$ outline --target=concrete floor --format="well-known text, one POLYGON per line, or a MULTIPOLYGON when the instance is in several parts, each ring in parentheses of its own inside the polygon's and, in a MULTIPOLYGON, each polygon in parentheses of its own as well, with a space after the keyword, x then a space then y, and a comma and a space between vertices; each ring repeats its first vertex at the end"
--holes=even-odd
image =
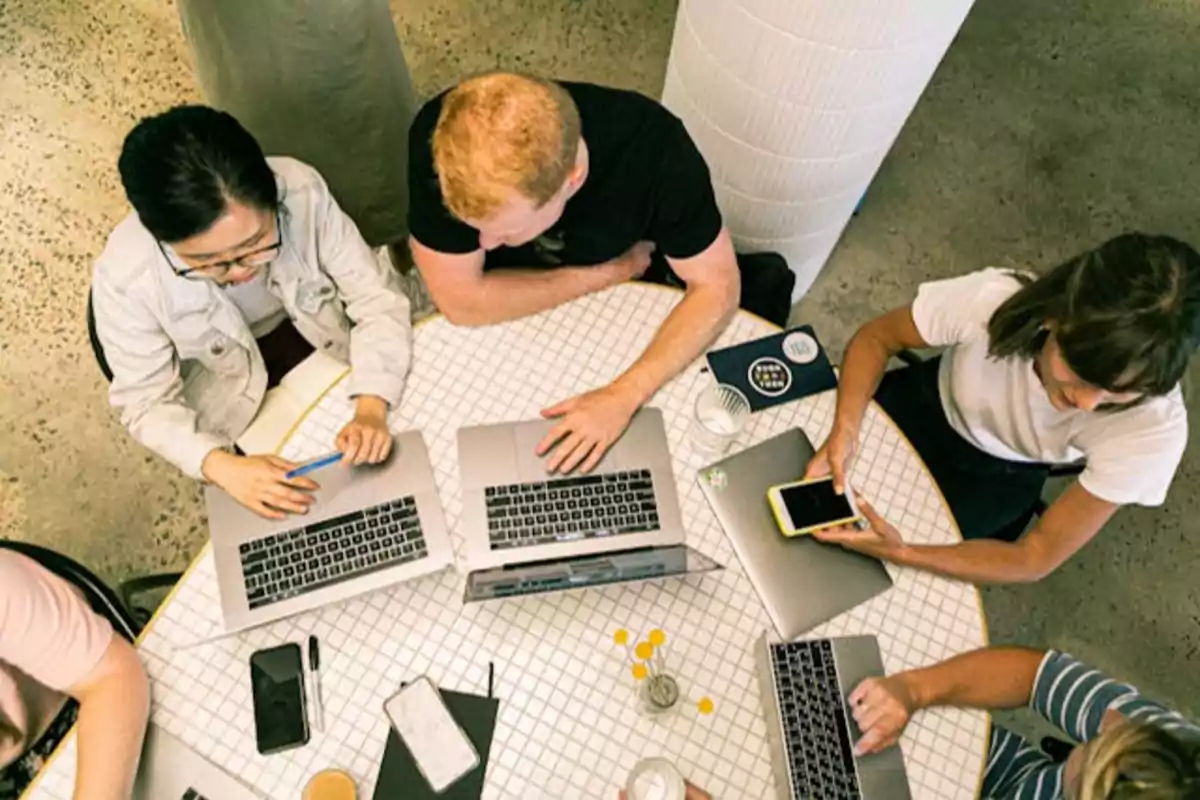
MULTIPOLYGON (((1200 154, 1191 135, 1200 111, 1200 12, 1190 0, 1089 0, 1065 5, 1026 0, 980 0, 897 143, 833 259, 794 317, 814 324, 836 354, 861 321, 910 299, 919 281, 989 265, 1052 264, 1125 228, 1168 232, 1200 244, 1200 154)), ((156 0, 2 0, 0 9, 0 431, 0 534, 60 548, 112 579, 184 566, 206 537, 197 486, 132 442, 109 414, 103 384, 87 347, 83 311, 88 275, 109 230, 126 212, 114 165, 122 138, 138 117, 198 97, 173 5, 156 0)), ((1195 715, 1200 646, 1200 558, 1196 544, 1200 450, 1189 451, 1165 508, 1124 510, 1089 548, 1037 586, 986 590, 992 641, 1063 647, 1195 715)), ((493 4, 476 0, 392 0, 418 92, 425 97, 467 72, 498 66, 619 85, 658 95, 670 42, 675 0, 526 0, 493 4), (486 42, 479 34, 479 17, 487 18, 486 42)))

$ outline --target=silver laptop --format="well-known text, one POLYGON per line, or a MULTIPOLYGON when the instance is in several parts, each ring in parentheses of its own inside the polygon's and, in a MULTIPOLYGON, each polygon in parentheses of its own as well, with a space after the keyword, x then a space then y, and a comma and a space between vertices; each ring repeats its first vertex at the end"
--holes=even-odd
POLYGON ((767 502, 768 488, 800 479, 815 450, 801 429, 792 429, 700 470, 698 477, 703 491, 781 637, 790 641, 821 623, 889 589, 893 583, 881 561, 816 541, 811 536, 783 537, 767 502))
POLYGON ((765 634, 756 645, 756 660, 772 766, 779 800, 807 800, 811 798, 861 798, 865 800, 907 800, 911 795, 901 750, 897 746, 878 753, 860 757, 853 756, 853 746, 861 735, 846 704, 846 698, 863 679, 885 675, 876 637, 861 636, 770 644, 765 634))
POLYGON ((321 487, 308 513, 277 521, 265 519, 245 508, 221 490, 209 485, 205 493, 224 623, 229 632, 252 627, 445 569, 454 559, 427 449, 420 431, 410 431, 396 436, 391 456, 384 464, 346 468, 337 463, 310 474, 321 487))
POLYGON ((133 800, 262 800, 257 794, 160 727, 152 723, 148 727, 132 796, 133 800))
POLYGON ((684 538, 675 483, 661 412, 646 407, 637 413, 622 436, 608 451, 591 474, 550 475, 534 450, 556 422, 539 420, 470 427, 458 430, 458 450, 462 484, 462 523, 469 569, 475 570, 639 548, 683 544, 684 538))

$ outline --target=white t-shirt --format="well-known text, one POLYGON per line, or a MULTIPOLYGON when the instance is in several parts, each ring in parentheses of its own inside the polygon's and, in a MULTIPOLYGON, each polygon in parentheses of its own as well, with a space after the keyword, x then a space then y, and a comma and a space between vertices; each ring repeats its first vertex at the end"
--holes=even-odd
POLYGON ((963 437, 986 453, 1005 460, 1059 464, 1087 461, 1079 482, 1093 495, 1115 504, 1161 505, 1188 440, 1186 412, 1178 385, 1166 396, 1155 397, 1135 407, 1117 412, 1058 411, 1052 404, 1030 360, 1014 357, 1000 360, 990 357, 987 324, 994 311, 1022 286, 1008 271, 993 268, 950 279, 922 284, 911 309, 918 332, 929 345, 947 348, 939 368, 939 395, 949 423, 963 437))
POLYGON ((276 328, 287 316, 286 310, 281 300, 271 293, 267 285, 267 267, 258 269, 252 279, 242 284, 230 284, 223 287, 227 296, 241 312, 256 339, 264 336, 276 328))

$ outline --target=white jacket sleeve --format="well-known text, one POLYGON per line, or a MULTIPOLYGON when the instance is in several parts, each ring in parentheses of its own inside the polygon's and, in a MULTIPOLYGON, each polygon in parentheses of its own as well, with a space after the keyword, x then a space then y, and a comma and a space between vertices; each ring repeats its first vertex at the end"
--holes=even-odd
POLYGON ((380 264, 352 221, 340 208, 321 178, 320 183, 321 197, 317 205, 318 248, 322 267, 334 281, 354 326, 350 335, 350 358, 352 370, 349 386, 350 396, 373 395, 381 397, 394 409, 399 403, 411 361, 412 332, 410 301, 400 290, 390 268, 380 264))
POLYGON ((148 308, 101 280, 93 282, 92 295, 98 335, 113 376, 109 391, 110 403, 120 411, 120 419, 135 439, 194 478, 203 479, 201 468, 204 459, 212 450, 231 446, 232 442, 198 430, 196 413, 185 401, 178 357, 174 345, 148 308))

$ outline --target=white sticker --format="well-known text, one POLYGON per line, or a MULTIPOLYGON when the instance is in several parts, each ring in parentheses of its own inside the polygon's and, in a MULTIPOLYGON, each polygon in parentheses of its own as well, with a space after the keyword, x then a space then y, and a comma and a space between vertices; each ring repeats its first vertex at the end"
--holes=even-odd
POLYGON ((807 364, 815 360, 819 353, 819 346, 814 338, 806 332, 798 331, 790 334, 783 339, 782 348, 785 355, 792 363, 807 364))
POLYGON ((777 397, 786 393, 792 384, 792 376, 791 371, 783 361, 774 357, 766 356, 753 361, 748 369, 747 378, 752 387, 763 395, 770 397, 777 397))

